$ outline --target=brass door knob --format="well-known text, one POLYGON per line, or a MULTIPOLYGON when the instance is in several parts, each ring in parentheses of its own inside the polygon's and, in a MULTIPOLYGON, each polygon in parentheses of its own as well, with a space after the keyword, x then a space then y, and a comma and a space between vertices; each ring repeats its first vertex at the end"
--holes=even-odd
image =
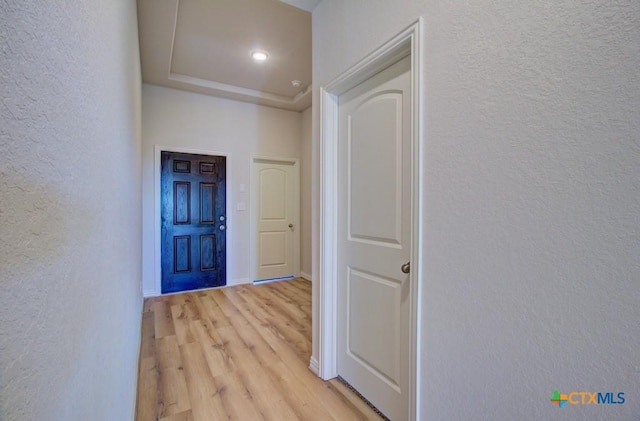
POLYGON ((407 262, 401 266, 401 269, 402 273, 407 274, 411 273, 410 272, 410 262, 407 262))

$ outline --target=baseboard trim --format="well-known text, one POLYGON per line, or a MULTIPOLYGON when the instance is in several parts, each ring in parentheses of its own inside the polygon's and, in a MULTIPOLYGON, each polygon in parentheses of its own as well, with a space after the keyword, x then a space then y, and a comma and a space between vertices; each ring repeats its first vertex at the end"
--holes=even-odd
POLYGON ((311 356, 310 361, 309 369, 317 376, 319 377, 319 366, 318 362, 314 356, 311 356))
POLYGON ((157 291, 153 290, 149 291, 142 291, 142 294, 144 298, 147 298, 159 296, 160 294, 157 293, 157 291))
POLYGON ((228 280, 226 285, 219 287, 205 288, 187 291, 180 291, 172 293, 168 293, 162 294, 155 290, 150 290, 152 291, 147 290, 142 292, 144 298, 159 297, 157 296, 170 295, 184 293, 197 291, 201 291, 211 289, 220 288, 238 285, 245 284, 251 284, 251 278, 236 278, 238 279, 228 280))
POLYGON ((310 274, 301 271, 300 273, 300 277, 309 281, 312 282, 312 276, 310 274))
POLYGON ((139 376, 140 367, 142 356, 141 350, 142 342, 142 325, 143 321, 144 301, 144 295, 139 302, 138 321, 139 329, 137 329, 137 336, 136 369, 134 374, 133 395, 133 412, 131 415, 131 421, 135 421, 137 416, 139 403, 138 398, 139 376))
POLYGON ((236 278, 238 279, 228 280, 226 286, 231 286, 245 284, 249 284, 252 282, 250 278, 236 278))

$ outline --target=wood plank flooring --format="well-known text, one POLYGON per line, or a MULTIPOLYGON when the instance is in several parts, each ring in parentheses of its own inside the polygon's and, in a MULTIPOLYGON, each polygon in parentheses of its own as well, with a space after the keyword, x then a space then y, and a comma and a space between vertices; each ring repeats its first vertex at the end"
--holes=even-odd
POLYGON ((324 383, 308 369, 311 350, 311 285, 307 280, 296 279, 254 286, 246 285, 145 299, 144 307, 136 421, 279 420, 382 420, 379 416, 347 388, 335 379, 324 383))

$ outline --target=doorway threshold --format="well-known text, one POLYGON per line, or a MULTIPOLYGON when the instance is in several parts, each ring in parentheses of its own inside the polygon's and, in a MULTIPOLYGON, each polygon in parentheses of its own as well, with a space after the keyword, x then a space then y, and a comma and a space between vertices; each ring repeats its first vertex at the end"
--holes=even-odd
POLYGON ((262 279, 258 280, 254 280, 253 283, 255 285, 267 283, 289 280, 295 279, 295 276, 291 275, 290 276, 271 278, 262 279))

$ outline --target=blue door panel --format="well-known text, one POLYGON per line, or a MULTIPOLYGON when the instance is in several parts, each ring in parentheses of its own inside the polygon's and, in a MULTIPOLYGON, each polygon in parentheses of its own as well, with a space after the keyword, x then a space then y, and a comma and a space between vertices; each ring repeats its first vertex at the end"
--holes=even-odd
POLYGON ((188 154, 171 152, 161 152, 161 274, 162 293, 175 292, 226 285, 226 157, 188 154))

